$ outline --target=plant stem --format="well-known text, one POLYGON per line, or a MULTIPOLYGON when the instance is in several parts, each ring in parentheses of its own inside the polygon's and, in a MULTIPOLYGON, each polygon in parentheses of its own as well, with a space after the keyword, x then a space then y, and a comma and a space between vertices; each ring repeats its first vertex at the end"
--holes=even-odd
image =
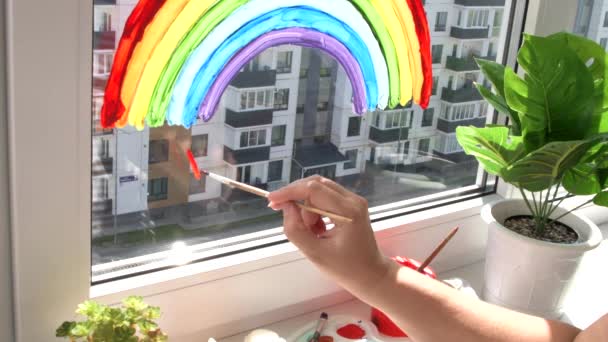
POLYGON ((523 198, 533 217, 537 216, 535 214, 535 212, 532 207, 523 189, 524 188, 518 187, 523 198))
POLYGON ((590 200, 580 205, 573 209, 568 211, 562 215, 555 219, 553 220, 556 221, 557 221, 569 214, 579 209, 588 204, 593 202, 593 199, 590 200))

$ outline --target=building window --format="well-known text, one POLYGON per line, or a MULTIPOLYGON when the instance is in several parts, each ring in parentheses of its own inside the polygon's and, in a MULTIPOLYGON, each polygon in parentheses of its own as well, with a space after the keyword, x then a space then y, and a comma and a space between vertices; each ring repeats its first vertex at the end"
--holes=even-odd
POLYGON ((418 153, 419 156, 429 156, 430 143, 431 139, 430 138, 427 138, 419 140, 418 153))
POLYGON ((439 147, 439 151, 445 154, 461 152, 464 151, 458 142, 455 134, 440 134, 439 147))
POLYGON ((432 45, 432 63, 435 64, 441 63, 442 59, 443 45, 432 45))
POLYGON ((410 143, 410 141, 407 141, 403 143, 403 148, 401 152, 405 159, 409 155, 410 143))
POLYGON ((93 65, 94 76, 102 77, 105 76, 109 76, 112 66, 114 55, 114 51, 98 51, 100 50, 94 52, 93 65))
POLYGON ((429 127, 433 126, 434 114, 434 108, 426 108, 428 109, 424 110, 422 120, 421 126, 424 127, 429 127))
POLYGON ((247 184, 251 184, 251 173, 252 169, 251 165, 247 165, 247 166, 238 167, 237 169, 237 173, 236 180, 247 184))
POLYGON ((149 164, 153 164, 163 162, 168 162, 169 146, 169 141, 165 139, 161 140, 150 140, 149 145, 149 158, 148 160, 149 164))
POLYGON ((109 182, 108 178, 94 178, 92 182, 92 198, 93 202, 97 202, 107 200, 109 197, 109 182))
POLYGON ((240 110, 260 110, 273 108, 273 89, 260 89, 262 90, 244 91, 240 92, 240 110))
POLYGON ((266 144, 266 130, 257 130, 253 131, 242 132, 240 138, 240 147, 242 148, 260 146, 266 144))
POLYGON ((446 31, 447 23, 448 12, 437 12, 436 16, 435 29, 436 32, 444 32, 446 31))
POLYGON ((268 182, 278 181, 282 180, 283 176, 283 160, 279 160, 277 161, 272 161, 269 163, 268 170, 268 182))
POLYGON ((279 110, 287 110, 289 106, 289 97, 290 91, 289 87, 284 89, 280 89, 275 92, 275 98, 274 109, 279 110))
POLYGON ((151 202, 164 200, 168 200, 168 177, 161 177, 163 178, 150 179, 148 183, 148 201, 151 202))
POLYGON ((292 67, 293 51, 279 51, 277 54, 277 73, 280 74, 291 73, 292 69, 292 67))
POLYGON ((358 136, 360 135, 361 123, 361 117, 350 117, 348 123, 347 136, 350 137, 358 136))
POLYGON ((433 96, 437 95, 438 84, 439 80, 439 76, 433 76, 432 93, 433 96))
POLYGON ((606 49, 606 48, 608 44, 608 38, 601 38, 600 41, 600 46, 605 49, 606 49))
POLYGON ((358 150, 354 149, 356 150, 349 150, 345 152, 345 154, 346 158, 350 161, 344 163, 344 168, 345 170, 349 169, 353 169, 357 167, 358 151, 358 150))
POLYGON ((606 12, 604 16, 603 28, 604 27, 608 27, 608 12, 606 12))
POLYGON ((192 136, 191 149, 192 152, 195 157, 206 157, 208 154, 208 134, 204 134, 200 135, 192 136))
POLYGON ((385 115, 385 129, 390 129, 402 127, 410 127, 413 119, 413 111, 408 111, 401 110, 397 111, 389 112, 385 115))
POLYGON ((275 126, 272 128, 271 145, 272 146, 281 146, 285 145, 286 131, 286 125, 281 125, 279 126, 275 126))
POLYGON ((488 27, 489 10, 469 10, 469 14, 467 23, 466 27, 468 28, 477 27, 484 27, 482 28, 488 27))
POLYGON ((203 175, 202 175, 200 180, 195 178, 193 174, 190 174, 189 194, 197 194, 204 193, 206 190, 206 180, 207 178, 203 175))

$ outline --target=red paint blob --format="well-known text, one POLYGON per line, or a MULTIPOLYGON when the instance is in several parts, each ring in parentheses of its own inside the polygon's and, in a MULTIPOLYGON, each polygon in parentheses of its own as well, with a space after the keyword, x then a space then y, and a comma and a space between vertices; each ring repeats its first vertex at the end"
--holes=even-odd
POLYGON ((189 160, 190 165, 193 172, 194 177, 198 180, 202 179, 201 178, 201 174, 195 159, 191 150, 189 148, 186 153, 189 160))
POLYGON ((319 342, 334 342, 334 341, 333 337, 329 336, 322 336, 319 338, 319 342))
POLYGON ((354 340, 359 339, 363 339, 361 338, 365 337, 366 332, 359 326, 355 324, 349 324, 347 325, 342 327, 337 330, 338 335, 345 338, 354 340))

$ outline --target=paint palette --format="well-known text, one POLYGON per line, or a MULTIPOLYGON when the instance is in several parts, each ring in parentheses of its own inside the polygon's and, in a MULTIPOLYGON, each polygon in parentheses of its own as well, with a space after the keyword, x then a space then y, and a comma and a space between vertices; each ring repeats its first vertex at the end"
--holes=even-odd
MULTIPOLYGON (((329 319, 323 330, 322 336, 327 336, 332 338, 334 342, 407 342, 412 341, 408 338, 395 338, 384 335, 380 333, 375 325, 369 320, 350 315, 333 315, 329 312, 329 319), (344 330, 339 330, 346 327, 347 332, 354 333, 349 338, 345 337, 344 330)), ((312 321, 287 338, 287 342, 308 342, 313 335, 317 325, 317 321, 312 321)), ((477 293, 468 282, 459 278, 444 279, 443 281, 449 284, 456 289, 473 298, 478 298, 477 293)))
MULTIPOLYGON (((330 316, 321 336, 328 336, 332 338, 334 342, 408 342, 412 340, 406 338, 393 338, 382 335, 371 321, 361 320, 354 316, 344 315, 330 316), (356 333, 350 336, 353 338, 344 337, 337 332, 341 329, 356 333), (358 336, 360 331, 363 335, 362 337, 358 336)), ((313 335, 316 327, 316 322, 311 322, 288 338, 287 341, 300 342, 308 342, 313 335)))

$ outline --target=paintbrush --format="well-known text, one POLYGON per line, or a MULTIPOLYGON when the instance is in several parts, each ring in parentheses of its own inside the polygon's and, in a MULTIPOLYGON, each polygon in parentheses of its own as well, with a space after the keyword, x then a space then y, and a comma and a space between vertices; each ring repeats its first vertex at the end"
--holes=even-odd
POLYGON ((319 342, 319 338, 320 338, 325 325, 328 319, 328 314, 324 312, 320 315, 314 334, 309 341, 310 342, 319 342))
MULTIPOLYGON (((240 182, 231 179, 205 170, 200 170, 193 156, 192 152, 188 149, 187 153, 190 164, 194 174, 194 177, 199 180, 201 179, 201 173, 228 186, 262 197, 267 198, 269 194, 269 192, 265 190, 240 182)), ((321 215, 329 218, 336 222, 352 223, 353 219, 323 210, 303 204, 299 202, 293 202, 301 209, 321 215)))
POLYGON ((443 240, 424 261, 417 269, 417 271, 423 273, 424 269, 434 260, 441 251, 454 236, 458 231, 460 227, 455 227, 443 240))

